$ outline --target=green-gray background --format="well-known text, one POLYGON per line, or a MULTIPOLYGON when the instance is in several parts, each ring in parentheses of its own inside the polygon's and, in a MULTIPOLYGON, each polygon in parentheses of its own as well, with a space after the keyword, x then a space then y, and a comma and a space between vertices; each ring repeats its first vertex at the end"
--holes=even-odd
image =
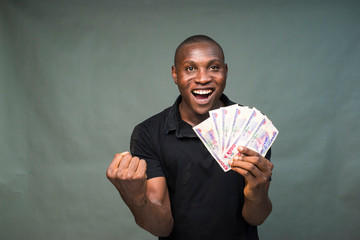
POLYGON ((360 239, 360 168, 359 153, 360 83, 360 1, 204 1, 94 1, 60 1, 0 0, 0 157, 0 239, 156 239, 136 225, 129 211, 114 188, 106 178, 105 172, 115 152, 128 151, 130 135, 135 124, 171 105, 178 94, 170 73, 174 49, 185 38, 194 34, 206 34, 217 40, 224 48, 229 71, 226 93, 232 100, 257 108, 268 115, 281 132, 273 147, 273 162, 275 166, 270 194, 274 206, 272 215, 259 228, 261 239, 360 239))

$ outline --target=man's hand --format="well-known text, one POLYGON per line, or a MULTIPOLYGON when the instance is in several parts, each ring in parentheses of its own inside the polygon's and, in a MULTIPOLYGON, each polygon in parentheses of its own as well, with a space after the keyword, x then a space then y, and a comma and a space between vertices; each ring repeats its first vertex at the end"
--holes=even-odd
POLYGON ((127 152, 116 153, 106 173, 107 177, 119 192, 123 200, 127 204, 134 216, 135 220, 138 225, 156 236, 165 237, 169 235, 173 228, 173 221, 168 190, 165 177, 154 177, 147 181, 146 170, 147 166, 145 160, 134 157, 127 152))
POLYGON ((245 197, 252 201, 259 202, 262 198, 267 196, 269 181, 272 174, 273 165, 270 161, 263 157, 258 153, 245 147, 238 147, 239 154, 234 156, 233 161, 230 161, 230 165, 233 170, 243 175, 246 181, 246 185, 244 191, 245 197))
POLYGON ((268 196, 268 191, 270 183, 270 179, 272 174, 273 164, 267 159, 263 157, 258 153, 245 147, 239 147, 238 149, 239 153, 229 163, 233 170, 244 176, 245 180, 243 216, 247 222, 253 225, 259 225, 265 220, 270 213, 272 208, 270 200, 268 196))
POLYGON ((107 177, 116 188, 119 192, 121 196, 125 203, 129 206, 140 207, 146 204, 146 190, 147 186, 146 177, 146 164, 145 160, 141 160, 137 157, 132 157, 128 152, 116 153, 107 171, 107 177))

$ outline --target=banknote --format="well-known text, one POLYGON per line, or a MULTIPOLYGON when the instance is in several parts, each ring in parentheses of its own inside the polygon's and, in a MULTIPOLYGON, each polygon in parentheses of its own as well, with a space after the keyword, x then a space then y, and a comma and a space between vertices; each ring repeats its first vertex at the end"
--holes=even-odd
POLYGON ((254 133, 253 133, 251 137, 245 145, 249 148, 259 153, 263 156, 265 156, 270 147, 275 140, 278 134, 278 131, 269 119, 265 116, 265 118, 254 133))
POLYGON ((221 147, 223 153, 227 146, 227 140, 229 139, 231 131, 232 131, 231 123, 233 122, 234 117, 236 113, 236 108, 239 106, 236 104, 225 107, 221 107, 221 128, 222 126, 221 147))
POLYGON ((222 122, 221 113, 221 109, 215 109, 217 110, 213 110, 209 111, 210 118, 212 119, 212 122, 215 129, 214 128, 216 135, 217 133, 218 147, 218 153, 221 157, 222 153, 222 150, 224 149, 221 148, 222 144, 222 125, 221 120, 222 122))
POLYGON ((213 157, 224 171, 228 171, 231 169, 228 163, 225 163, 219 154, 219 146, 218 142, 217 135, 215 132, 215 127, 211 118, 208 118, 202 122, 194 127, 193 128, 193 129, 202 142, 213 157))
POLYGON ((233 109, 229 109, 233 111, 233 115, 231 117, 230 122, 226 122, 229 127, 230 131, 226 141, 225 149, 229 148, 230 145, 239 134, 244 130, 245 124, 247 121, 248 123, 249 116, 253 111, 253 110, 247 107, 243 107, 237 106, 233 109))
POLYGON ((242 128, 242 130, 235 136, 233 141, 226 150, 225 154, 223 156, 224 160, 227 162, 233 158, 235 154, 237 154, 238 150, 237 150, 239 146, 246 146, 246 144, 251 135, 257 127, 261 124, 264 119, 264 115, 260 113, 257 109, 253 108, 251 113, 247 121, 242 128))
POLYGON ((268 117, 261 113, 258 109, 245 106, 240 106, 235 104, 230 106, 224 107, 210 111, 209 118, 192 128, 210 153, 225 172, 231 170, 231 168, 228 163, 238 152, 238 146, 245 146, 265 156, 280 132, 275 127, 268 117))

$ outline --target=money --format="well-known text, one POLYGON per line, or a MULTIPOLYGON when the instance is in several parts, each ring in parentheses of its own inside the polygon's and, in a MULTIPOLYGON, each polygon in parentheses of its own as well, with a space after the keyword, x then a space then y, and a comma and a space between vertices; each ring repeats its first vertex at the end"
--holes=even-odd
POLYGON ((198 136, 201 140, 207 149, 219 164, 224 171, 228 171, 230 170, 230 166, 227 162, 225 163, 221 157, 221 153, 219 150, 219 146, 218 142, 219 142, 217 135, 215 132, 215 130, 213 122, 211 118, 208 118, 193 128, 193 129, 198 136))
POLYGON ((193 128, 193 129, 207 149, 225 172, 229 171, 231 168, 228 163, 238 152, 238 146, 245 146, 265 156, 268 151, 275 140, 279 132, 275 127, 267 116, 263 115, 260 111, 255 108, 250 108, 246 106, 240 106, 236 104, 229 106, 220 108, 209 112, 209 118, 208 118, 193 128))
POLYGON ((221 147, 222 145, 222 131, 220 133, 220 129, 222 130, 222 125, 221 120, 222 122, 221 115, 221 111, 219 110, 213 110, 209 112, 210 117, 212 121, 213 125, 215 128, 215 132, 217 136, 217 138, 219 145, 219 151, 221 148, 220 154, 222 151, 221 147))
POLYGON ((249 140, 246 144, 247 147, 259 153, 263 156, 265 156, 270 147, 275 140, 278 134, 278 132, 269 119, 265 116, 265 118, 262 122, 249 140))

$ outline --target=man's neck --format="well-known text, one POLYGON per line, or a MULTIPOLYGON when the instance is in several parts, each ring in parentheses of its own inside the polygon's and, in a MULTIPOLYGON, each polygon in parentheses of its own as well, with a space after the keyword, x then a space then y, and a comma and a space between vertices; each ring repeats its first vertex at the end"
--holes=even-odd
MULTIPOLYGON (((190 113, 184 109, 184 105, 183 102, 180 102, 179 106, 179 110, 181 119, 189 124, 194 127, 200 123, 205 120, 209 117, 209 112, 208 112, 205 114, 197 114, 192 112, 190 113)), ((220 107, 224 107, 226 105, 220 100, 219 99, 219 104, 214 107, 213 109, 216 109, 220 107)))

